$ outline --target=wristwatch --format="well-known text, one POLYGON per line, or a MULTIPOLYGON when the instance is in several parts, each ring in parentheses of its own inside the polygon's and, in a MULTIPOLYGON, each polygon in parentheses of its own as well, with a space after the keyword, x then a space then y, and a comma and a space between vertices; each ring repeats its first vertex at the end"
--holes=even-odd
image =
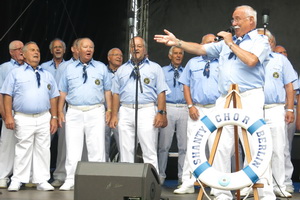
POLYGON ((163 110, 158 110, 158 113, 162 114, 163 116, 163 114, 167 114, 167 112, 163 110))
POLYGON ((189 104, 187 107, 188 107, 189 110, 192 106, 193 108, 193 104, 189 104))

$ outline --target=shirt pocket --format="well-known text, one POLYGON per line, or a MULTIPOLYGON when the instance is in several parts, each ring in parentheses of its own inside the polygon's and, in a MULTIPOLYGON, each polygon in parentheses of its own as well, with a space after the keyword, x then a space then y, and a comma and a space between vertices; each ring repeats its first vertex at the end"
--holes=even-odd
POLYGON ((127 82, 128 80, 129 82, 130 77, 130 73, 133 71, 130 71, 123 74, 120 74, 119 79, 119 84, 120 86, 124 86, 127 82))
POLYGON ((174 78, 170 77, 168 77, 165 79, 167 83, 169 86, 173 86, 174 84, 174 78))
POLYGON ((156 80, 154 75, 150 75, 146 76, 142 76, 142 79, 141 80, 143 84, 147 87, 155 89, 156 85, 156 80))
POLYGON ((196 80, 198 78, 202 78, 203 76, 203 70, 204 70, 202 67, 201 69, 197 69, 191 70, 192 78, 193 76, 196 80))
POLYGON ((30 89, 33 84, 36 84, 37 87, 37 83, 38 84, 36 79, 31 80, 31 79, 25 78, 23 78, 19 79, 16 83, 16 91, 20 89, 21 91, 23 90, 27 90, 29 87, 30 89))
POLYGON ((84 80, 83 78, 77 75, 73 75, 73 76, 68 77, 68 83, 70 90, 78 88, 83 84, 84 80))
POLYGON ((91 76, 92 82, 92 84, 94 88, 100 88, 100 89, 102 88, 104 84, 103 81, 104 79, 102 74, 95 74, 97 75, 93 75, 91 76))

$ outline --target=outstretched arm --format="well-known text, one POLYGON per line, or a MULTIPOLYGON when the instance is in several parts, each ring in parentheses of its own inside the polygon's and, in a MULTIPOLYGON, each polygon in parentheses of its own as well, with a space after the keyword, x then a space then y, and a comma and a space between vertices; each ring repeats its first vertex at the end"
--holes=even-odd
POLYGON ((167 34, 165 35, 156 35, 155 34, 154 39, 156 42, 165 44, 167 46, 176 46, 181 48, 185 51, 192 54, 199 55, 206 55, 206 52, 204 46, 201 44, 190 42, 186 42, 182 40, 176 38, 174 34, 165 29, 164 32, 167 34))

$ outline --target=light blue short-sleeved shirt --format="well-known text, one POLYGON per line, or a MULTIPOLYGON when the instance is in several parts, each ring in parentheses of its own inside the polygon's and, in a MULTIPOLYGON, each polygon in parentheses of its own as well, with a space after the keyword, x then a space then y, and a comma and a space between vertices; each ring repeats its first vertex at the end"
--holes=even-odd
POLYGON ((20 112, 28 114, 35 114, 39 113, 44 112, 50 109, 50 99, 54 98, 60 95, 54 78, 51 73, 43 69, 39 65, 38 70, 39 75, 40 73, 40 87, 38 87, 37 81, 36 74, 32 67, 26 63, 21 66, 10 71, 2 86, 1 91, 2 94, 6 94, 13 97, 13 110, 16 112, 20 112))
MULTIPOLYGON (((170 93, 166 95, 166 101, 167 103, 182 104, 186 104, 186 103, 183 92, 183 84, 177 81, 180 79, 175 79, 176 81, 175 88, 174 85, 174 71, 175 71, 171 64, 166 66, 165 66, 162 68, 164 73, 166 82, 168 86, 170 89, 170 93)), ((183 66, 179 66, 178 69, 179 77, 180 77, 182 73, 184 68, 183 66)))
POLYGON ((281 103, 285 103, 286 101, 286 93, 285 88, 284 88, 286 84, 291 83, 297 80, 297 76, 293 67, 290 62, 284 55, 277 53, 272 52, 269 56, 269 61, 266 67, 265 80, 264 90, 265 98, 265 103, 268 104, 281 103))
MULTIPOLYGON (((141 78, 140 78, 143 90, 143 94, 140 90, 140 86, 138 86, 138 100, 139 104, 156 103, 157 101, 157 95, 169 89, 165 81, 164 73, 163 72, 161 66, 154 62, 153 62, 146 58, 144 62, 140 65, 139 69, 141 78)), ((120 102, 126 104, 134 104, 135 102, 136 84, 136 80, 130 76, 134 67, 132 63, 129 61, 119 67, 119 68, 115 74, 113 81, 112 88, 112 93, 119 94, 120 102)))
POLYGON ((104 103, 105 99, 104 94, 105 91, 111 90, 111 80, 107 68, 104 63, 92 59, 89 63, 86 69, 88 77, 86 83, 84 83, 83 72, 83 64, 78 60, 66 66, 66 68, 62 74, 59 84, 59 90, 63 92, 67 93, 66 100, 69 104, 79 106, 93 105, 97 104, 104 103))
POLYGON ((214 59, 210 60, 210 74, 208 78, 203 75, 204 68, 209 59, 205 56, 198 56, 190 59, 186 65, 183 71, 179 80, 182 84, 186 85, 190 88, 192 101, 196 103, 204 105, 211 104, 215 104, 216 100, 220 96, 220 92, 218 90, 218 84, 219 68, 218 59, 214 59))
POLYGON ((50 72, 54 78, 55 76, 56 78, 56 73, 58 68, 65 62, 64 60, 58 65, 60 66, 56 66, 54 60, 52 60, 54 59, 50 60, 41 64, 41 67, 46 70, 50 72))
MULTIPOLYGON (((207 55, 214 58, 219 58, 219 66, 220 70, 219 79, 219 89, 222 94, 227 94, 229 88, 231 84, 238 84, 241 93, 252 89, 259 88, 263 87, 264 83, 265 66, 267 62, 268 57, 271 52, 269 43, 267 37, 263 35, 258 34, 256 30, 252 30, 244 36, 239 46, 243 49, 256 55, 259 61, 255 67, 250 67, 243 63, 238 57, 234 56, 230 60, 228 55, 232 52, 228 46, 223 41, 216 43, 212 43, 204 45, 207 55)), ((237 40, 236 36, 233 36, 234 42, 237 40)))
POLYGON ((66 61, 61 63, 57 69, 55 75, 55 79, 57 83, 58 85, 61 77, 61 76, 66 68, 67 66, 68 65, 76 61, 76 59, 72 57, 72 58, 66 61))
POLYGON ((0 89, 2 86, 4 81, 8 74, 11 70, 21 66, 18 62, 11 58, 11 60, 0 65, 0 89))

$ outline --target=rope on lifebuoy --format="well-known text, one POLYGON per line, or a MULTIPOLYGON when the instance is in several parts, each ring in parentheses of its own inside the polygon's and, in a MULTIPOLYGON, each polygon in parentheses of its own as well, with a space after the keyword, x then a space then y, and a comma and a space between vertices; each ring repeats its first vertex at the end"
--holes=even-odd
POLYGON ((187 155, 189 160, 189 163, 193 171, 194 176, 207 185, 214 188, 225 190, 234 190, 243 188, 255 183, 258 181, 268 167, 272 153, 272 140, 270 130, 263 119, 256 119, 248 114, 244 113, 242 109, 224 109, 220 110, 217 110, 203 117, 199 122, 196 133, 195 131, 189 139, 187 155), (216 170, 208 163, 205 152, 206 144, 210 135, 217 129, 227 125, 235 125, 244 128, 247 132, 248 138, 251 143, 252 152, 254 152, 251 162, 241 170, 233 173, 224 173, 216 170))

